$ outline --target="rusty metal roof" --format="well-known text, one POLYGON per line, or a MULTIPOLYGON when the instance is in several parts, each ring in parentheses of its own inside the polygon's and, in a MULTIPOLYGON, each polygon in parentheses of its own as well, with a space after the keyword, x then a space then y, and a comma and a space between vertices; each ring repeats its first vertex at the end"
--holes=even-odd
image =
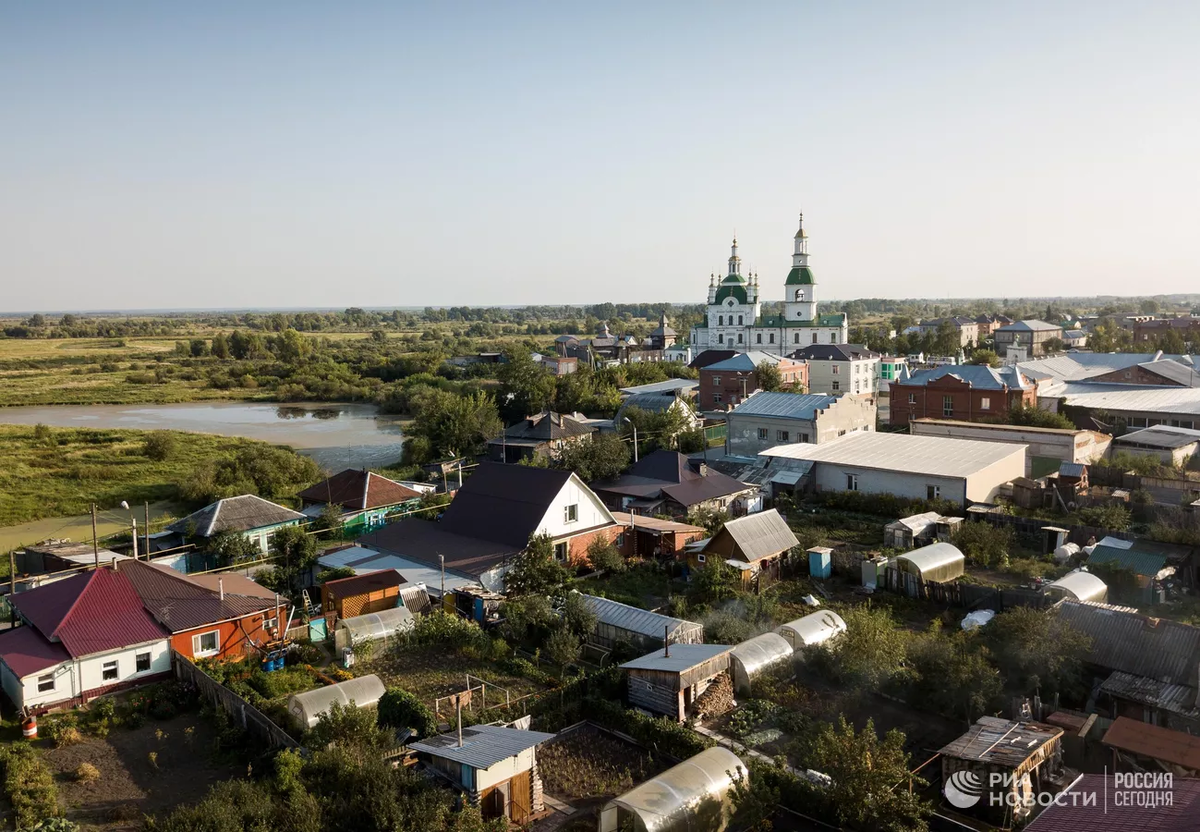
POLYGON ((1064 730, 1052 725, 1035 722, 1019 722, 993 717, 981 717, 965 734, 941 749, 941 754, 957 759, 975 762, 984 762, 1015 769, 1039 751, 1045 744, 1056 740, 1062 736, 1064 730))
POLYGON ((1144 616, 1132 610, 1099 603, 1064 600, 1056 607, 1063 621, 1091 638, 1088 662, 1100 667, 1173 684, 1193 685, 1200 668, 1200 628, 1172 621, 1144 616))
POLYGON ((1172 684, 1115 670, 1101 685, 1101 691, 1112 696, 1167 710, 1178 714, 1196 717, 1200 717, 1200 711, 1197 707, 1198 689, 1189 685, 1172 684))
POLYGON ((1118 717, 1103 738, 1104 745, 1140 756, 1178 765, 1191 770, 1200 770, 1200 737, 1138 721, 1127 717, 1118 717))

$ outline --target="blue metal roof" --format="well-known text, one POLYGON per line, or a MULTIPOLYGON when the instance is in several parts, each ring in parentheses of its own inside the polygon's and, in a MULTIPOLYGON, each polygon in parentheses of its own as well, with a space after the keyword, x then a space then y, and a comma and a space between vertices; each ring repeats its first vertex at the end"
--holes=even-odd
POLYGON ((1030 386, 1014 367, 1009 366, 995 369, 985 365, 945 365, 934 368, 913 372, 910 377, 900 383, 906 386, 923 386, 929 382, 940 379, 947 375, 952 375, 970 384, 974 389, 1001 390, 1005 386, 1011 389, 1026 389, 1030 386))
POLYGON ((731 413, 737 415, 763 416, 807 420, 813 420, 817 413, 827 408, 837 400, 835 396, 824 394, 797 394, 782 392, 757 392, 735 407, 731 413))

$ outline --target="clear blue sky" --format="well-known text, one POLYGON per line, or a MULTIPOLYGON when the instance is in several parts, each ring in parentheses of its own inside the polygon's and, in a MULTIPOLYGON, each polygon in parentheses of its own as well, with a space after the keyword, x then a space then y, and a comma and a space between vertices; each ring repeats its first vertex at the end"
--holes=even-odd
POLYGON ((735 227, 744 262, 759 272, 766 299, 781 299, 798 210, 803 209, 822 297, 943 297, 1199 291, 1197 235, 1200 222, 1200 7, 1196 2, 688 3, 122 3, 7 3, 0 7, 0 309, 399 305, 703 300, 710 273, 723 267, 735 227))

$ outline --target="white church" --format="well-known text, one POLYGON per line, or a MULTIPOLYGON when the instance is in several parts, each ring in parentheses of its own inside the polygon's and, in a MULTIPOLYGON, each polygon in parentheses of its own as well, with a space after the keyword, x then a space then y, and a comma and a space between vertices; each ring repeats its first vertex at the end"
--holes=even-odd
POLYGON ((822 315, 818 313, 815 278, 808 264, 807 238, 801 214, 799 228, 794 239, 793 265, 784 283, 784 310, 782 315, 762 315, 757 273, 743 278, 735 236, 728 264, 728 274, 718 283, 714 274, 710 279, 706 320, 691 330, 691 343, 697 353, 706 349, 730 349, 742 352, 754 350, 784 355, 814 344, 844 344, 848 342, 848 319, 844 313, 822 315))

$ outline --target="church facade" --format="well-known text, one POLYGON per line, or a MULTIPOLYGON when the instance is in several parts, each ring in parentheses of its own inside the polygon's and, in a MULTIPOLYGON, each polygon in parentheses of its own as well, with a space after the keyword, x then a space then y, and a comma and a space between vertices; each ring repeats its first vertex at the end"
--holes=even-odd
POLYGON ((705 320, 691 329, 691 341, 697 353, 706 349, 722 349, 743 352, 755 350, 782 355, 816 344, 843 344, 849 342, 848 319, 844 313, 819 314, 816 292, 817 284, 808 263, 807 237, 801 216, 799 229, 794 238, 793 264, 784 284, 783 314, 762 314, 757 273, 743 277, 735 237, 728 263, 728 274, 719 281, 711 275, 705 320))

